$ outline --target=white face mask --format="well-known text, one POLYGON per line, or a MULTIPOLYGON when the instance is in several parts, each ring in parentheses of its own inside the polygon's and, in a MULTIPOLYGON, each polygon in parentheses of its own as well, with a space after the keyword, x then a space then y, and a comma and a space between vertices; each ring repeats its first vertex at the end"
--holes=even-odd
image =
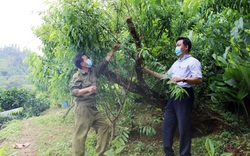
POLYGON ((92 60, 89 59, 85 62, 87 63, 87 67, 90 68, 92 67, 92 60))
POLYGON ((182 54, 181 47, 182 46, 178 46, 175 48, 175 52, 177 56, 180 56, 182 54))

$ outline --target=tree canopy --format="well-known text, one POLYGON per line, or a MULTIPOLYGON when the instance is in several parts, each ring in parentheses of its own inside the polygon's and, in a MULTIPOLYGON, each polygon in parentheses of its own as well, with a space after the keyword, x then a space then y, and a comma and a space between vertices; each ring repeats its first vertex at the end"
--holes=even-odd
POLYGON ((169 97, 168 93, 172 86, 163 80, 158 80, 142 72, 141 67, 147 67, 153 70, 164 74, 177 58, 174 53, 175 43, 176 38, 180 36, 185 36, 190 38, 193 44, 191 55, 200 60, 202 65, 203 79, 203 84, 196 87, 196 92, 199 102, 212 99, 213 102, 235 104, 244 109, 244 113, 247 116, 249 110, 250 88, 250 57, 249 53, 250 35, 250 2, 246 0, 215 0, 211 1, 207 0, 185 0, 181 1, 173 0, 115 0, 111 2, 99 0, 85 0, 81 1, 73 0, 60 0, 49 3, 49 9, 41 13, 43 17, 44 23, 34 30, 35 34, 41 39, 43 45, 42 49, 43 53, 42 57, 32 52, 27 62, 30 67, 30 78, 37 87, 42 91, 47 91, 53 97, 59 100, 66 100, 70 98, 68 85, 75 68, 73 62, 74 54, 81 53, 85 53, 93 59, 94 63, 98 63, 105 57, 107 53, 116 42, 121 42, 121 47, 112 60, 107 70, 103 71, 104 76, 100 78, 102 94, 106 88, 105 94, 112 94, 112 89, 116 88, 120 91, 116 94, 123 94, 125 90, 131 93, 130 98, 134 103, 139 102, 152 105, 159 108, 163 108, 166 101, 169 97), (114 87, 115 83, 119 86, 114 87))

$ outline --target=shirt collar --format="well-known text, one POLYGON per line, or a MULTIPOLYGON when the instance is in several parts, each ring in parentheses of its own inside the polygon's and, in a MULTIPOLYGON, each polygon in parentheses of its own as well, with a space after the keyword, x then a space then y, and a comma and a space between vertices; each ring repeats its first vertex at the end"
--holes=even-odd
POLYGON ((191 55, 187 54, 185 55, 181 58, 178 59, 179 62, 181 62, 190 57, 190 56, 191 55))
POLYGON ((84 71, 83 71, 80 69, 78 69, 78 73, 79 71, 82 75, 86 75, 88 73, 84 71))

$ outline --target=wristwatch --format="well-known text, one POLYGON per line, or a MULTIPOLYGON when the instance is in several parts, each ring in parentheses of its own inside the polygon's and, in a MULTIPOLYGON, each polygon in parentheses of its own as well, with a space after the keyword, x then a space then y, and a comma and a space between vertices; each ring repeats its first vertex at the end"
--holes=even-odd
POLYGON ((187 78, 185 78, 181 81, 184 82, 188 81, 187 80, 187 78))

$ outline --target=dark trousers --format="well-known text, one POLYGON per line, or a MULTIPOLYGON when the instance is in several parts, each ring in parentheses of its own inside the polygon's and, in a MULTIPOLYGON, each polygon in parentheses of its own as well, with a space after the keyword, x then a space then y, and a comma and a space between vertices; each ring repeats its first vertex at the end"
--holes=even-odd
POLYGON ((177 125, 178 125, 179 134, 180 154, 182 156, 190 156, 191 154, 191 150, 190 152, 191 146, 191 120, 192 108, 194 100, 193 88, 189 88, 187 89, 186 89, 189 95, 185 94, 183 98, 180 100, 175 100, 174 97, 168 100, 167 104, 163 123, 163 127, 162 131, 163 137, 164 151, 167 156, 174 156, 174 152, 172 148, 174 135, 177 125))

